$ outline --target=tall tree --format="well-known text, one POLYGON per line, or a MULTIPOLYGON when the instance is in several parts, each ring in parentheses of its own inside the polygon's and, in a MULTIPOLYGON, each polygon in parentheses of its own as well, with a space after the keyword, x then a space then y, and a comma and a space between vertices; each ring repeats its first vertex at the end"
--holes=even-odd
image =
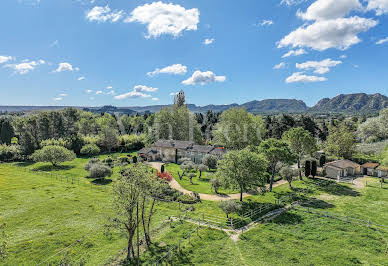
POLYGON ((265 156, 269 163, 269 168, 271 172, 270 187, 270 191, 272 191, 273 184, 276 171, 278 164, 281 162, 289 164, 293 163, 294 159, 295 159, 290 148, 286 142, 272 138, 271 138, 262 142, 259 147, 259 151, 265 156))
POLYGON ((261 141, 265 135, 265 126, 264 122, 260 116, 255 116, 249 113, 243 108, 231 108, 221 114, 220 121, 217 125, 214 134, 216 143, 225 147, 229 149, 243 149, 251 145, 255 146, 259 145, 261 141))
POLYGON ((44 147, 40 150, 35 151, 31 156, 32 160, 36 162, 50 162, 53 166, 57 166, 60 163, 73 160, 76 158, 74 152, 69 150, 64 147, 60 146, 50 145, 52 146, 46 146, 44 147))
POLYGON ((219 163, 216 175, 220 177, 220 180, 224 187, 232 187, 240 190, 240 201, 244 200, 243 199, 243 193, 251 190, 255 190, 259 187, 265 187, 265 173, 268 166, 268 162, 263 155, 245 149, 243 150, 231 151, 227 153, 219 163))
POLYGON ((102 146, 108 150, 108 152, 111 152, 112 149, 118 146, 118 133, 116 129, 107 127, 103 127, 100 132, 100 136, 101 146, 102 146))
POLYGON ((292 151, 296 154, 297 158, 297 162, 300 180, 302 180, 301 167, 301 161, 304 155, 311 154, 318 149, 317 148, 317 147, 315 138, 307 131, 300 127, 296 127, 298 128, 293 128, 289 130, 283 134, 283 138, 289 145, 292 151))
POLYGON ((355 133, 349 130, 347 126, 343 123, 339 124, 341 125, 335 127, 331 126, 329 128, 329 135, 325 144, 326 150, 330 155, 333 155, 338 157, 347 159, 351 159, 355 151, 356 146, 356 142, 355 133))
POLYGON ((14 129, 12 125, 11 124, 10 120, 6 119, 1 123, 0 132, 0 142, 8 145, 11 144, 11 141, 14 136, 14 129))

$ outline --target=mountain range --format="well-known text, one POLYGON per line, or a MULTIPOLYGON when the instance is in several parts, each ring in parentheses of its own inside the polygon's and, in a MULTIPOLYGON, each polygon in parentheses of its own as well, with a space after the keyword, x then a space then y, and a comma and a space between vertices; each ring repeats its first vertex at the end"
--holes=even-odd
MULTIPOLYGON (((333 98, 325 98, 321 100, 313 107, 308 107, 302 100, 288 99, 269 99, 258 101, 256 100, 242 104, 214 105, 198 106, 194 104, 186 104, 192 112, 203 113, 209 110, 216 112, 224 111, 233 107, 244 107, 249 112, 255 114, 297 113, 307 112, 314 113, 360 113, 365 114, 372 113, 376 113, 385 108, 388 108, 388 97, 381 94, 372 94, 359 93, 355 94, 341 94, 333 98)), ((113 113, 123 113, 132 115, 137 113, 156 112, 165 107, 170 105, 154 105, 152 106, 115 107, 114 106, 92 107, 82 108, 84 107, 75 107, 82 109, 98 113, 106 112, 113 113)), ((5 112, 10 112, 44 110, 56 110, 64 108, 68 106, 0 106, 0 111, 5 112)))

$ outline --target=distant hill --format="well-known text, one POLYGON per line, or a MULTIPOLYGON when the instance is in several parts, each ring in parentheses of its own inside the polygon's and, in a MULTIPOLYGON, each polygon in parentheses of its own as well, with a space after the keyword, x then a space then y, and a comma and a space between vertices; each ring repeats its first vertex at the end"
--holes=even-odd
POLYGON ((380 111, 381 109, 388 108, 388 97, 380 94, 376 94, 370 95, 363 93, 359 93, 357 94, 341 94, 333 98, 325 98, 319 101, 316 105, 308 110, 312 112, 329 113, 337 112, 335 113, 351 113, 355 112, 362 113, 375 113, 380 111))
MULTIPOLYGON (((214 105, 198 106, 194 104, 187 104, 188 108, 193 112, 200 113, 204 113, 210 110, 216 112, 221 112, 229 109, 233 107, 244 107, 249 112, 255 114, 299 113, 307 112, 320 113, 376 113, 385 108, 388 108, 388 97, 380 94, 369 95, 364 93, 356 94, 342 94, 332 98, 325 98, 321 100, 314 106, 310 108, 301 100, 291 99, 269 99, 258 101, 256 100, 242 104, 214 105)), ((96 107, 74 107, 96 113, 120 113, 132 115, 138 113, 154 113, 165 107, 172 105, 154 105, 152 106, 143 106, 121 107, 110 106, 96 107)), ((69 106, 0 106, 0 112, 17 112, 24 111, 47 110, 56 110, 65 108, 69 106)))

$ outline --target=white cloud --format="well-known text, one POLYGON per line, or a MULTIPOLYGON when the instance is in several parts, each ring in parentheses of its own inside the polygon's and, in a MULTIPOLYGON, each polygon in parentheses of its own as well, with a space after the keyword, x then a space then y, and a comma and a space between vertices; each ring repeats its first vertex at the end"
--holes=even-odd
POLYGON ((85 80, 85 77, 83 76, 80 77, 76 80, 80 81, 85 80))
POLYGON ((59 42, 60 41, 56 40, 50 44, 51 49, 52 48, 55 47, 59 47, 59 42))
POLYGON ((324 59, 326 60, 318 61, 308 61, 300 64, 296 63, 296 68, 306 70, 310 69, 314 69, 314 73, 320 74, 324 74, 328 72, 329 72, 331 67, 334 67, 342 63, 342 61, 336 61, 329 59, 324 59))
POLYGON ((388 0, 368 0, 367 10, 374 10, 376 11, 376 15, 382 15, 388 13, 388 0))
POLYGON ((115 95, 115 91, 113 90, 110 91, 105 94, 110 95, 115 95))
POLYGON ((376 26, 378 22, 372 19, 361 18, 356 16, 355 17, 345 18, 340 18, 328 20, 317 21, 310 25, 300 27, 286 36, 279 42, 278 47, 279 48, 290 46, 294 47, 309 47, 315 50, 322 51, 332 48, 336 48, 341 50, 345 50, 361 41, 356 34, 367 31, 371 28, 376 26))
POLYGON ((281 69, 285 67, 287 65, 283 62, 282 62, 278 64, 273 67, 273 69, 281 69))
POLYGON ((283 4, 289 6, 298 5, 302 3, 308 1, 306 0, 281 0, 281 4, 283 4))
POLYGON ((137 22, 147 25, 148 34, 145 38, 158 37, 164 34, 168 34, 177 37, 184 31, 197 30, 197 26, 199 22, 199 11, 197 8, 187 9, 179 5, 167 4, 160 1, 140 6, 139 6, 132 11, 130 15, 124 22, 137 22))
POLYGON ((142 93, 143 92, 135 91, 130 91, 130 92, 123 94, 115 96, 114 97, 114 98, 119 100, 129 98, 148 98, 152 97, 151 95, 142 93))
POLYGON ((275 23, 271 20, 263 20, 260 24, 260 26, 270 26, 274 24, 275 23))
POLYGON ((107 90, 114 88, 111 86, 107 86, 106 89, 109 89, 107 90))
POLYGON ((282 58, 286 58, 292 56, 297 56, 305 54, 307 54, 307 52, 303 49, 298 49, 296 50, 291 50, 282 56, 282 58))
POLYGON ((64 93, 59 95, 61 97, 67 97, 69 95, 64 93))
POLYGON ((141 92, 154 92, 158 90, 158 88, 149 87, 142 85, 136 85, 133 89, 134 91, 141 92))
POLYGON ((96 95, 102 95, 103 93, 103 91, 99 90, 100 91, 96 91, 96 95))
POLYGON ((178 94, 178 92, 172 92, 171 91, 170 96, 174 96, 178 94))
POLYGON ((14 60, 14 57, 10 56, 0 56, 0 64, 5 63, 9 61, 14 60))
POLYGON ((340 58, 342 59, 346 59, 347 57, 347 55, 343 54, 345 55, 341 55, 340 58))
POLYGON ((154 101, 158 101, 160 99, 156 97, 153 97, 152 100, 154 101))
POLYGON ((26 74, 35 69, 35 67, 46 63, 44 60, 33 61, 23 60, 22 63, 18 64, 8 64, 4 66, 12 69, 16 72, 20 74, 26 74))
POLYGON ((380 40, 375 43, 378 45, 380 45, 388 42, 388 37, 385 38, 380 40))
POLYGON ((161 69, 158 68, 152 72, 148 72, 147 75, 153 77, 151 76, 155 76, 159 74, 168 74, 179 75, 186 74, 187 72, 187 67, 181 64, 173 64, 175 65, 168 66, 161 69))
POLYGON ((205 39, 203 42, 204 45, 209 45, 214 43, 215 41, 215 39, 213 38, 209 39, 205 39))
POLYGON ((111 10, 107 4, 105 7, 101 6, 96 6, 89 10, 86 15, 86 19, 90 21, 103 22, 108 22, 106 21, 112 22, 116 22, 120 20, 124 15, 124 11, 123 10, 119 10, 111 11, 111 10))
POLYGON ((54 101, 62 101, 64 99, 61 97, 56 97, 58 98, 54 98, 54 101))
POLYGON ((64 62, 58 64, 58 68, 53 72, 55 72, 59 73, 57 72, 70 71, 79 71, 79 68, 75 67, 75 69, 70 63, 64 62))
POLYGON ((327 80, 328 79, 324 77, 314 76, 310 76, 306 75, 302 72, 298 72, 294 73, 286 79, 286 83, 295 83, 300 82, 307 83, 318 82, 322 82, 327 80))
POLYGON ((93 92, 93 90, 88 89, 90 90, 86 90, 86 94, 87 93, 89 94, 93 92))
POLYGON ((311 4, 308 8, 305 13, 298 11, 297 14, 300 17, 305 20, 325 20, 341 18, 343 17, 353 10, 362 9, 362 5, 360 4, 359 0, 318 0, 311 4))
POLYGON ((213 72, 209 71, 203 72, 199 71, 195 71, 192 76, 188 79, 182 82, 182 84, 187 85, 197 85, 195 84, 205 85, 206 83, 223 82, 227 79, 226 78, 225 76, 216 76, 213 72))

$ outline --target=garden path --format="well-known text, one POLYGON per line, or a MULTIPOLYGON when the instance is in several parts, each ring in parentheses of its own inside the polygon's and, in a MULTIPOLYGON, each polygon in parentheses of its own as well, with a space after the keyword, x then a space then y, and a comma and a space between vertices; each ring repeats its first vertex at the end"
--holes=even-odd
MULTIPOLYGON (((199 193, 200 198, 201 200, 216 201, 232 200, 236 200, 240 199, 240 195, 239 193, 235 194, 217 195, 199 193)), ((189 194, 193 191, 190 191, 184 188, 173 178, 169 183, 171 187, 185 194, 189 194)), ((158 171, 160 171, 163 164, 164 163, 156 162, 147 162, 148 166, 149 165, 158 171)), ((287 183, 288 182, 284 180, 280 180, 280 181, 274 183, 272 187, 276 187, 287 183)), ((243 193, 243 198, 253 195, 248 193, 243 193)), ((267 185, 268 189, 269 185, 267 185)))

